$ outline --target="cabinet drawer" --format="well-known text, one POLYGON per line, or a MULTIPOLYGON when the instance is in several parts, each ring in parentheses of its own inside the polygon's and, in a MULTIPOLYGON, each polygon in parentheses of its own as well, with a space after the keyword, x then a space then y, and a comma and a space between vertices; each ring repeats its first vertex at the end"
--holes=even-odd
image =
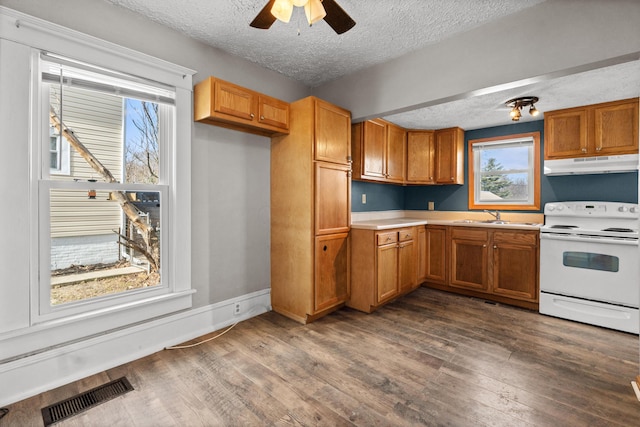
POLYGON ((528 232, 524 231, 516 232, 509 232, 495 231, 494 234, 494 243, 505 243, 527 245, 536 246, 538 239, 538 232, 528 232))
POLYGON ((411 228, 407 228, 409 229, 402 229, 398 231, 399 236, 399 240, 400 242, 409 241, 414 239, 415 231, 415 229, 411 228))
POLYGON ((377 236, 377 246, 395 243, 397 243, 398 239, 398 232, 396 231, 392 231, 394 232, 379 233, 375 236, 377 236))
POLYGON ((482 229, 463 227, 452 227, 452 238, 455 238, 471 240, 479 240, 486 241, 488 238, 488 231, 482 229))

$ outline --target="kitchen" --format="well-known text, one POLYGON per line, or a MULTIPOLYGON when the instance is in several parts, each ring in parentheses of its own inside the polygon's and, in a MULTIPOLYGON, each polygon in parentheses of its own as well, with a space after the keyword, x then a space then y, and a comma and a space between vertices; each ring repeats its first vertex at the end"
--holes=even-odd
MULTIPOLYGON (((265 256, 269 249, 268 214, 269 149, 263 138, 203 125, 194 125, 192 193, 203 201, 193 209, 192 223, 201 225, 198 239, 193 239, 193 280, 198 291, 194 296, 194 307, 203 307, 236 299, 252 304, 252 298, 264 298, 262 291, 269 288, 269 263, 265 256), (229 212, 238 212, 232 219, 229 212), (213 242, 225 241, 224 246, 213 242)), ((217 51, 207 52, 211 57, 195 60, 201 47, 196 47, 167 29, 145 21, 141 23, 136 15, 96 2, 86 5, 79 2, 66 2, 59 8, 44 8, 34 2, 2 1, 4 5, 75 28, 180 64, 186 64, 201 71, 201 77, 212 74, 292 102, 309 94, 306 87, 290 83, 287 79, 245 64, 232 56, 217 51), (163 46, 189 46, 168 53, 156 43, 156 39, 164 40, 163 46), (107 17, 110 25, 101 24, 101 16, 107 17)), ((437 67, 451 67, 452 73, 443 73, 449 81, 428 83, 421 100, 418 93, 409 94, 404 102, 398 99, 401 87, 412 86, 424 76, 415 76, 413 82, 404 75, 392 79, 380 66, 361 75, 363 81, 375 82, 385 77, 387 84, 380 83, 379 99, 369 90, 360 88, 360 78, 346 79, 327 86, 321 97, 351 110, 353 118, 365 118, 455 94, 467 92, 474 87, 486 87, 506 81, 517 80, 519 76, 543 74, 638 51, 632 36, 624 37, 627 43, 598 41, 607 45, 567 55, 569 48, 547 56, 538 51, 542 48, 526 44, 524 35, 518 34, 512 50, 503 55, 519 56, 523 49, 535 54, 536 61, 516 63, 510 71, 503 67, 492 76, 474 75, 475 82, 469 82, 470 77, 453 65, 459 58, 442 58, 437 67), (360 95, 355 99, 348 99, 345 88, 350 86, 360 95)), ((426 201, 433 200, 437 210, 460 210, 455 203, 466 199, 455 191, 461 188, 393 188, 389 186, 363 190, 354 184, 354 193, 367 193, 368 208, 385 199, 385 205, 378 209, 426 209, 426 201), (375 198, 375 193, 386 192, 392 193, 390 198, 375 198)), ((575 187, 594 186, 600 194, 614 194, 624 197, 623 201, 636 202, 636 198, 623 191, 630 186, 621 174, 605 177, 568 177, 542 178, 542 198, 556 194, 555 200, 570 200, 575 187)), ((468 36, 449 41, 459 47, 469 45, 468 36)), ((361 198, 354 195, 353 211, 361 210, 361 198)), ((557 19, 568 19, 574 11, 563 11, 557 19)), ((594 4, 592 10, 583 13, 599 15, 601 10, 594 4)), ((567 40, 567 46, 582 45, 575 40, 567 40)), ((53 383, 64 373, 58 373, 49 380, 53 383)), ((423 57, 422 69, 432 62, 423 57)), ((612 22, 624 17, 616 15, 610 18, 612 22)), ((497 59, 486 56, 485 64, 497 59)), ((421 61, 420 57, 414 57, 411 61, 421 61)), ((633 32, 631 24, 625 31, 633 32)), ((577 38, 590 36, 581 33, 577 38)), ((215 326, 222 327, 221 319, 215 326)), ((579 194, 584 201, 586 194, 579 194)))

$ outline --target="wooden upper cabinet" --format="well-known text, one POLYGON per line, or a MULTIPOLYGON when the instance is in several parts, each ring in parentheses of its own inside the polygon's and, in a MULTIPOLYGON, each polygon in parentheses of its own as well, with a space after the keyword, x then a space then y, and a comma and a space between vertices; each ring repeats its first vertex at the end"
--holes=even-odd
POLYGON ((594 107, 594 142, 596 154, 600 155, 638 153, 638 97, 629 101, 614 102, 594 107))
POLYGON ((435 131, 435 179, 437 184, 464 184, 464 173, 463 169, 464 157, 464 132, 460 127, 444 129, 435 131))
POLYGON ((263 95, 258 95, 258 120, 261 124, 275 127, 281 129, 289 129, 289 104, 283 101, 263 95))
POLYGON ((388 182, 403 183, 405 174, 406 142, 406 130, 390 123, 386 124, 386 179, 388 182))
POLYGON ((318 161, 323 161, 341 164, 351 164, 351 117, 350 112, 341 108, 319 99, 315 99, 315 131, 314 158, 318 161))
POLYGON ((381 181, 385 179, 385 169, 386 131, 384 123, 376 120, 370 120, 352 125, 352 132, 353 142, 352 146, 354 178, 381 181))
POLYGON ((549 158, 572 157, 578 155, 583 155, 587 153, 587 111, 583 107, 569 111, 555 112, 545 113, 545 141, 544 146, 545 154, 545 158, 549 158))
POLYGON ((354 124, 352 130, 353 142, 354 179, 396 183, 404 183, 405 170, 406 130, 393 124, 380 119, 376 119, 354 124))
POLYGON ((289 130, 289 104, 285 102, 214 77, 209 77, 194 86, 194 121, 201 122, 266 136, 270 136, 278 134, 287 134, 289 130))
POLYGON ((638 153, 638 98, 547 112, 545 114, 545 159, 550 159, 597 156, 601 155, 632 154, 638 153))
POLYGON ((406 182, 409 184, 435 184, 435 154, 434 131, 407 131, 406 182))

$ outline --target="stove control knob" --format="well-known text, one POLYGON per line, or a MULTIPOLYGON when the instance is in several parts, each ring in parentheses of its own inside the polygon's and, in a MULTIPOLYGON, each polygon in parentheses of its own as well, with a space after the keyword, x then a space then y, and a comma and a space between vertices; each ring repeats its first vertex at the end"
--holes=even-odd
MULTIPOLYGON (((618 208, 618 211, 621 212, 627 212, 629 210, 626 206, 622 206, 618 208)), ((632 211, 633 213, 635 208, 630 208, 632 209, 631 213, 632 211)))
POLYGON ((564 206, 562 205, 558 205, 556 209, 559 211, 562 211, 564 208, 564 206))
POLYGON ((553 211, 555 210, 555 206, 553 205, 548 205, 547 208, 548 211, 553 211))
POLYGON ((638 208, 636 207, 632 207, 631 209, 630 207, 630 212, 633 213, 638 213, 638 208))

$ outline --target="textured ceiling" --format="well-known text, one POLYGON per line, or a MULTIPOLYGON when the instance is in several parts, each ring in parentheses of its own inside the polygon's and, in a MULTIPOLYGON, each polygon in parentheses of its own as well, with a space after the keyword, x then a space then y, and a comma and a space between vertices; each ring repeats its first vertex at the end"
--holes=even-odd
MULTIPOLYGON (((338 4, 356 21, 356 27, 339 36, 323 21, 308 27, 302 8, 296 8, 289 24, 276 21, 269 30, 254 29, 248 25, 269 0, 103 0, 128 9, 191 37, 299 81, 311 88, 378 63, 385 62, 402 55, 538 4, 545 0, 337 0, 338 4)), ((640 61, 636 61, 565 76, 540 78, 538 82, 485 91, 480 95, 476 93, 465 94, 417 109, 385 117, 389 120, 407 128, 435 129, 458 126, 468 130, 511 123, 504 101, 519 96, 539 96, 537 107, 541 112, 570 107, 640 96, 640 61)), ((541 119, 533 118, 523 111, 521 122, 541 119)))
POLYGON ((432 43, 542 2, 544 0, 404 0, 400 1, 378 0, 337 0, 338 4, 356 21, 356 26, 339 36, 322 20, 308 27, 302 8, 296 8, 288 25, 277 20, 269 30, 254 29, 248 25, 269 0, 190 0, 186 2, 174 0, 106 0, 111 3, 130 9, 189 36, 295 79, 311 88, 357 70, 388 60, 432 43))

